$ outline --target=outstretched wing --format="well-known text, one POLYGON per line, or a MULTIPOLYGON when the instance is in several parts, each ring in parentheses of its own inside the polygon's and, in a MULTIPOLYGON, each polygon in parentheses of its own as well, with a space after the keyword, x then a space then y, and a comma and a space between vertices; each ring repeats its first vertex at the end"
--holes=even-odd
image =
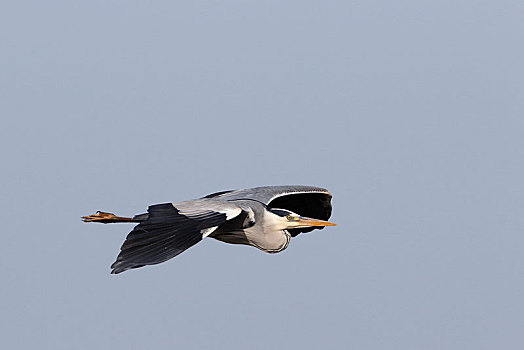
POLYGON ((164 262, 176 256, 200 241, 214 231, 218 226, 239 215, 243 210, 231 203, 208 200, 200 200, 176 203, 169 203, 153 205, 148 208, 148 214, 146 219, 135 227, 128 235, 115 262, 111 266, 113 275, 130 269, 164 262))
POLYGON ((329 191, 323 188, 313 186, 295 185, 287 185, 283 186, 265 186, 239 190, 234 190, 219 192, 207 196, 204 198, 209 198, 225 200, 252 199, 263 203, 267 205, 273 200, 282 196, 304 193, 315 193, 325 195, 331 197, 329 191))
MULTIPOLYGON (((263 203, 271 208, 277 208, 286 209, 301 215, 307 217, 323 220, 329 220, 332 210, 331 201, 332 195, 328 190, 319 187, 298 185, 291 185, 289 186, 274 186, 258 187, 249 189, 230 191, 214 194, 213 198, 225 200, 246 199, 256 200, 263 203)), ((300 233, 305 232, 309 232, 315 229, 321 229, 324 227, 313 227, 307 228, 291 229, 287 231, 294 237, 300 233)))

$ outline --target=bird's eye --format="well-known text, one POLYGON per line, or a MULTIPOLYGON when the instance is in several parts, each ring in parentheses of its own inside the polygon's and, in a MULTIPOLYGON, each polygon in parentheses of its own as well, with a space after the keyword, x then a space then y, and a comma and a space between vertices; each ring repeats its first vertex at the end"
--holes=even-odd
POLYGON ((285 218, 289 221, 293 220, 293 217, 290 215, 289 215, 285 218))

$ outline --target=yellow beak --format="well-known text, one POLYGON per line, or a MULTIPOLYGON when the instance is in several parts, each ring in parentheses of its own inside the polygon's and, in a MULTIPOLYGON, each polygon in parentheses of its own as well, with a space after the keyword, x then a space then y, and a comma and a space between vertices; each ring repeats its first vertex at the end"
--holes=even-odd
POLYGON ((337 226, 335 225, 337 224, 326 221, 315 219, 300 217, 298 220, 299 225, 302 227, 321 226, 337 226))

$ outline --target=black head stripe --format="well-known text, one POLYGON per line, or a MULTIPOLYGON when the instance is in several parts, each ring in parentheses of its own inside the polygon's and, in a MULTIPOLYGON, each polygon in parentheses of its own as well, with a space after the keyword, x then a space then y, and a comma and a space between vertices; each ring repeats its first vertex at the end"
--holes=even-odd
POLYGON ((293 212, 283 209, 276 208, 276 209, 273 208, 269 210, 274 214, 279 216, 284 217, 288 215, 296 215, 293 212))

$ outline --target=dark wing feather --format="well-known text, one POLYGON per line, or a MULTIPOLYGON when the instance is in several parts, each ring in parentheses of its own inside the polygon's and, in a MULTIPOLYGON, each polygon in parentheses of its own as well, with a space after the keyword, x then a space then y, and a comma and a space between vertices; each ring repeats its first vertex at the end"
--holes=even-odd
MULTIPOLYGON (((274 198, 268 205, 269 207, 286 209, 306 217, 324 220, 328 220, 331 215, 332 210, 331 201, 332 196, 328 193, 318 193, 312 192, 310 193, 293 193, 274 198)), ((311 227, 307 228, 289 229, 288 231, 293 238, 300 233, 309 232, 315 229, 322 229, 325 227, 311 227)))
POLYGON ((116 260, 112 265, 112 273, 116 274, 134 268, 161 263, 170 259, 202 240, 202 230, 222 224, 227 220, 226 213, 210 211, 203 211, 196 220, 180 214, 178 209, 171 203, 154 205, 149 207, 147 219, 136 226, 128 235, 116 260))

